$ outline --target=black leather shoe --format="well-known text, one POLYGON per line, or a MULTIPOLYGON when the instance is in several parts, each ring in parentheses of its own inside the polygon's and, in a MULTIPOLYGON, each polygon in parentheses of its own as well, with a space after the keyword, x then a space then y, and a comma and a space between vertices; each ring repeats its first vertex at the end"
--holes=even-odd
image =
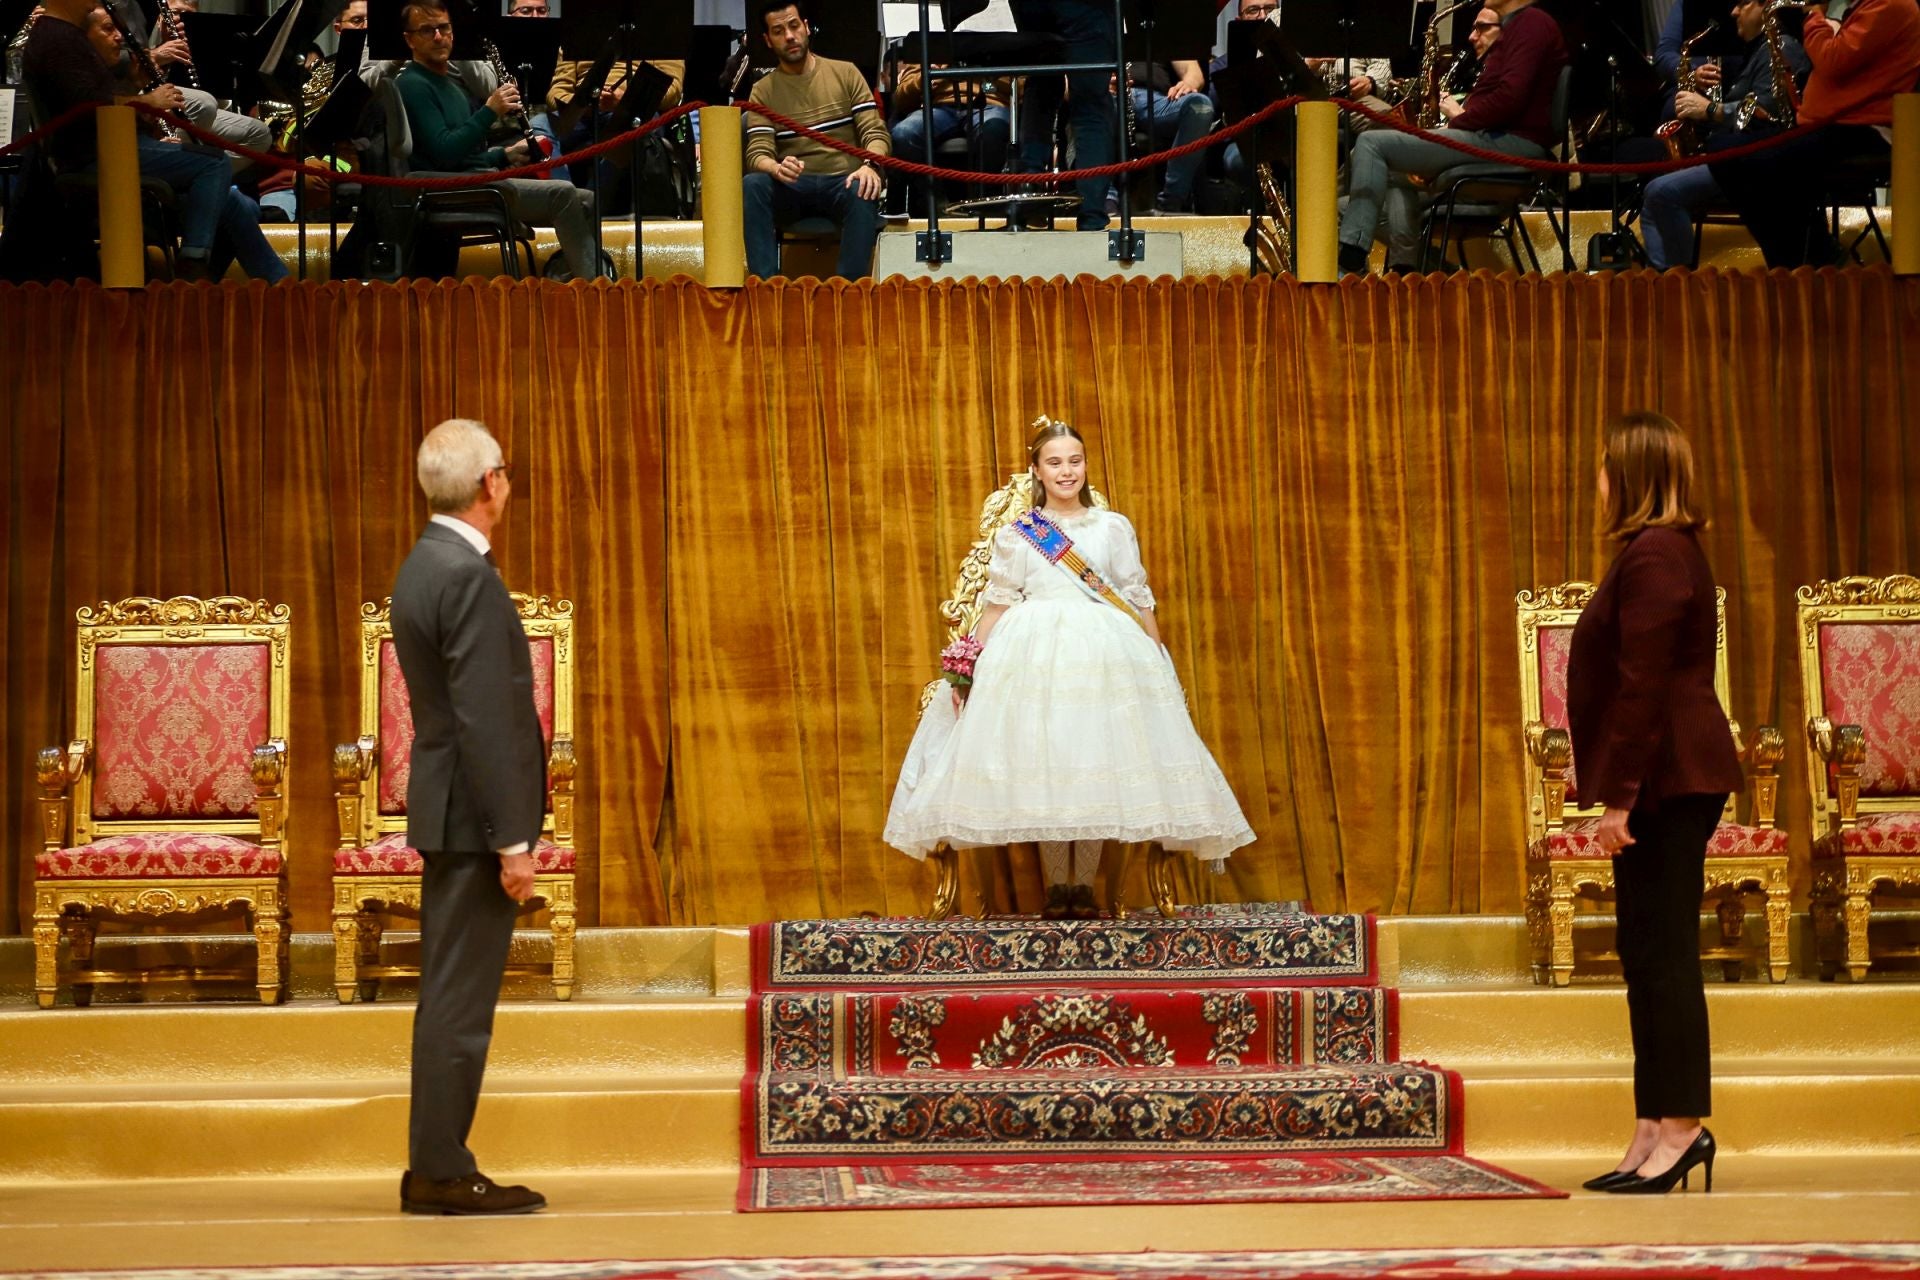
POLYGON ((1583 1189, 1591 1191, 1608 1191, 1619 1185, 1638 1180, 1638 1176, 1634 1171, 1613 1170, 1581 1183, 1583 1189))
POLYGON ((1050 921, 1058 921, 1070 918, 1071 906, 1068 888, 1065 884, 1049 884, 1047 888, 1046 898, 1042 913, 1043 918, 1050 921))
POLYGON ((1632 1182, 1608 1188, 1609 1192, 1617 1194, 1666 1194, 1676 1185, 1686 1185, 1691 1171, 1695 1166, 1704 1165, 1705 1192, 1711 1193, 1713 1164, 1716 1153, 1716 1143, 1711 1131, 1703 1126, 1701 1131, 1672 1167, 1661 1174, 1651 1177, 1634 1177, 1632 1182))
POLYGON ((402 1177, 402 1211, 413 1214, 470 1216, 523 1214, 535 1212, 547 1206, 544 1196, 524 1186, 501 1186, 479 1172, 460 1178, 436 1180, 415 1177, 410 1170, 402 1177))

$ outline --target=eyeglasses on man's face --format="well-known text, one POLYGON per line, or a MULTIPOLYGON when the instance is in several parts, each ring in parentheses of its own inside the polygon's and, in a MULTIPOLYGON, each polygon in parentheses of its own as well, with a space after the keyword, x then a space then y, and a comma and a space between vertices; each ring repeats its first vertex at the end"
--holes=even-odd
POLYGON ((1477 33, 1481 33, 1490 30, 1498 30, 1502 24, 1498 21, 1475 21, 1472 25, 1472 30, 1477 33))
POLYGON ((431 38, 450 37, 454 31, 451 23, 440 23, 438 24, 426 25, 409 29, 407 34, 431 38))

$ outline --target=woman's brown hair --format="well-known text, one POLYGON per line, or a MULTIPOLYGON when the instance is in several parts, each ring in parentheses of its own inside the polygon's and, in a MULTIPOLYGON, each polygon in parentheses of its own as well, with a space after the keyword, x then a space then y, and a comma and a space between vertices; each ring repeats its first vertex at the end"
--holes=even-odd
MULTIPOLYGON (((1038 420, 1037 427, 1029 441, 1028 448, 1030 474, 1033 478, 1034 507, 1043 507, 1047 500, 1047 493, 1037 474, 1037 460, 1039 452, 1049 441, 1062 438, 1071 438, 1085 447, 1084 437, 1070 424, 1043 417, 1038 420)), ((1094 504, 1090 495, 1090 483, 1084 475, 1078 495, 1082 507, 1092 508, 1094 504)))
POLYGON ((1606 428, 1600 462, 1608 490, 1598 509, 1596 527, 1601 536, 1623 541, 1648 528, 1668 528, 1684 531, 1704 530, 1708 523, 1693 499, 1693 457, 1689 441, 1678 425, 1661 413, 1639 409, 1614 419, 1606 428))

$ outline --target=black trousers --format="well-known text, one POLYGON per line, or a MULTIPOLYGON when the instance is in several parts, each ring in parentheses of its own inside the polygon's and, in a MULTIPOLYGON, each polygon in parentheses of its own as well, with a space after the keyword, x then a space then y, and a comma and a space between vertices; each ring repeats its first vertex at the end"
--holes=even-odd
POLYGON ((494 853, 425 852, 421 907, 421 974, 412 1040, 409 1166, 415 1177, 442 1180, 470 1176, 478 1168, 467 1142, 482 1086, 495 1012, 518 908, 500 885, 500 860, 494 853))
POLYGON ((1635 842, 1614 859, 1618 948, 1626 980, 1633 1050, 1635 1107, 1637 1118, 1704 1117, 1710 1114, 1710 1037, 1699 949, 1699 933, 1706 847, 1719 821, 1726 795, 1677 796, 1663 800, 1655 811, 1633 810, 1627 826, 1635 842))
POLYGON ((1762 251, 1768 267, 1830 266, 1838 252, 1816 199, 1836 166, 1844 161, 1888 156, 1891 147, 1875 128, 1861 125, 1829 125, 1797 132, 1771 149, 1747 157, 1711 164, 1712 173, 1762 251))

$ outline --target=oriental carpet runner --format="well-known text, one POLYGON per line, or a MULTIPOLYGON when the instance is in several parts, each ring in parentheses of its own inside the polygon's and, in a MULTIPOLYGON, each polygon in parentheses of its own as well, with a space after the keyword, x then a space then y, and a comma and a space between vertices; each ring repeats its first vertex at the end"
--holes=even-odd
POLYGON ((1159 917, 1063 922, 1032 919, 779 921, 754 928, 747 1074, 743 1081, 741 1210, 1001 1206, 1028 1204, 1467 1198, 1559 1195, 1553 1190, 1462 1157, 1461 1081, 1442 1067, 1398 1060, 1396 992, 1379 986, 1372 919, 1254 907, 1159 917))

